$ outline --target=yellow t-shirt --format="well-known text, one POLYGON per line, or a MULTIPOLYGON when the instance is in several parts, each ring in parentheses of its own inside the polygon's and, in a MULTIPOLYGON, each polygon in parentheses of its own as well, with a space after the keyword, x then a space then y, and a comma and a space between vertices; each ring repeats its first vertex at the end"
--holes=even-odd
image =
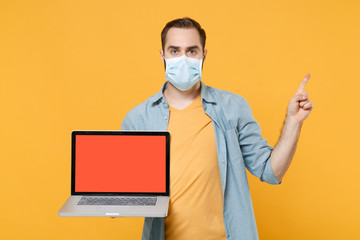
POLYGON ((165 219, 165 240, 204 239, 226 239, 225 229, 223 219, 223 200, 216 148, 215 134, 213 124, 210 117, 205 114, 201 101, 201 95, 195 101, 186 108, 182 110, 178 110, 169 106, 170 110, 170 115, 168 129, 171 135, 170 152, 170 202, 168 215, 165 219))

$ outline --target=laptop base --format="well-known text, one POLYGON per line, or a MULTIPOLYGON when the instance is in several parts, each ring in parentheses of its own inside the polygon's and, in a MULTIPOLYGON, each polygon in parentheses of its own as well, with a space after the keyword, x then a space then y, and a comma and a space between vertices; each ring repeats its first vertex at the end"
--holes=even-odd
POLYGON ((168 210, 169 197, 165 196, 157 196, 157 201, 155 206, 113 206, 83 205, 77 205, 83 195, 70 196, 58 212, 58 216, 69 217, 166 217, 168 210))

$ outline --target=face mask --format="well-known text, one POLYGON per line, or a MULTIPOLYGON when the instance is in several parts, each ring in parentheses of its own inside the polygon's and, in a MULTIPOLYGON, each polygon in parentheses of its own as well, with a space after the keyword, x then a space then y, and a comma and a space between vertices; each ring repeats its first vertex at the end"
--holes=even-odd
POLYGON ((184 55, 183 56, 174 58, 165 59, 166 65, 166 74, 165 78, 173 85, 178 89, 182 91, 186 91, 195 85, 197 81, 201 79, 201 75, 202 59, 191 58, 184 55))

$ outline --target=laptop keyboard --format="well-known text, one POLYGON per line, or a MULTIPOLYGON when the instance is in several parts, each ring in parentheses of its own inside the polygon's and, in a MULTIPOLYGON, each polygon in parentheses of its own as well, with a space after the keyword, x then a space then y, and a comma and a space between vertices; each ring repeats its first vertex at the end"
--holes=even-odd
POLYGON ((82 196, 80 200, 77 205, 119 205, 140 206, 144 205, 145 206, 152 206, 156 205, 157 198, 141 197, 137 198, 117 197, 92 197, 82 196))

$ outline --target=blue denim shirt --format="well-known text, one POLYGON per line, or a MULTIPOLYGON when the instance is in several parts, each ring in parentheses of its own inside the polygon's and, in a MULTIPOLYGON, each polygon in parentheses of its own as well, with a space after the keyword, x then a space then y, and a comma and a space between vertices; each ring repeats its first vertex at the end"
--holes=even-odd
MULTIPOLYGON (((277 181, 270 164, 270 156, 273 148, 267 144, 267 140, 262 138, 260 126, 253 117, 250 106, 244 98, 238 95, 232 93, 207 86, 201 81, 201 93, 202 103, 205 112, 212 120, 215 132, 218 160, 223 197, 224 197, 223 210, 224 223, 227 239, 238 239, 253 240, 258 239, 258 235, 245 166, 249 172, 261 180, 271 184, 278 185, 282 183, 277 181)), ((167 82, 165 82, 160 92, 154 95, 128 112, 121 126, 121 130, 157 130, 166 131, 168 126, 169 118, 169 111, 168 104, 163 95, 163 91, 167 86, 167 82)), ((164 218, 145 218, 142 237, 143 240, 155 240, 164 239, 164 218)))

